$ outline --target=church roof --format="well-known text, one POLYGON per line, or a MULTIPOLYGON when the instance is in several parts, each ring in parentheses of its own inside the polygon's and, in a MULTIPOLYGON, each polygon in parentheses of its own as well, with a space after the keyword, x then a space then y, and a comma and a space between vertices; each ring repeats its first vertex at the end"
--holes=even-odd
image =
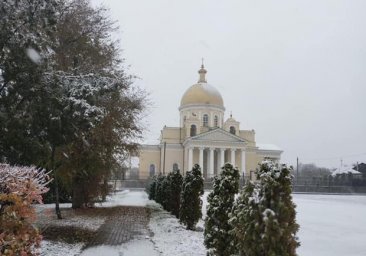
POLYGON ((282 151, 282 149, 277 146, 273 144, 264 144, 258 143, 256 144, 259 150, 265 150, 278 151, 282 151))
POLYGON ((213 105, 218 106, 223 108, 224 106, 222 97, 218 90, 213 86, 207 83, 205 76, 206 72, 203 65, 199 71, 200 77, 198 82, 190 87, 184 94, 181 100, 181 107, 189 105, 213 105))
POLYGON ((195 141, 214 141, 220 143, 220 142, 224 142, 237 143, 245 145, 246 141, 242 138, 228 132, 220 128, 216 128, 205 132, 201 133, 193 137, 189 137, 189 138, 185 140, 184 144, 185 144, 190 141, 192 142, 195 141))

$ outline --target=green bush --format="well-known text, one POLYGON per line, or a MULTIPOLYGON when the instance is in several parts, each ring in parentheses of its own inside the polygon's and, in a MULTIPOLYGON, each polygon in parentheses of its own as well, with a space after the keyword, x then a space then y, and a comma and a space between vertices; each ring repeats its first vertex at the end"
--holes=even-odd
POLYGON ((204 242, 208 250, 208 255, 231 255, 232 246, 228 246, 233 242, 232 234, 229 233, 232 227, 229 223, 229 215, 232 209, 235 197, 239 189, 239 172, 237 168, 233 168, 231 164, 227 163, 222 167, 222 171, 219 177, 217 175, 214 179, 213 190, 208 196, 207 200, 208 204, 207 209, 207 216, 205 220, 204 242))
POLYGON ((180 173, 180 171, 179 170, 175 170, 168 174, 168 177, 170 181, 170 210, 172 214, 179 218, 180 198, 182 189, 183 177, 180 173))
POLYGON ((180 222, 187 226, 185 227, 190 230, 194 230, 196 225, 198 221, 202 216, 202 201, 199 197, 203 195, 203 180, 201 170, 199 165, 195 164, 192 170, 187 172, 183 182, 182 189, 181 197, 180 214, 180 222))
POLYGON ((162 201, 161 203, 163 207, 166 211, 170 211, 171 206, 170 208, 171 189, 171 185, 170 176, 168 175, 169 176, 164 176, 161 187, 162 191, 162 201))
POLYGON ((163 187, 163 183, 165 178, 166 177, 161 174, 160 173, 157 177, 156 187, 155 196, 155 201, 160 204, 162 205, 163 203, 164 194, 163 187))
POLYGON ((149 200, 155 200, 156 192, 157 181, 157 177, 154 175, 149 181, 147 187, 147 189, 146 189, 149 196, 149 200))
POLYGON ((299 226, 296 222, 295 218, 296 216, 295 205, 292 200, 291 191, 291 178, 290 171, 292 170, 285 165, 280 165, 267 161, 262 163, 256 173, 257 181, 248 183, 238 198, 234 205, 230 221, 229 222, 233 227, 231 233, 234 237, 234 248, 239 255, 252 256, 262 255, 267 256, 275 255, 288 256, 292 256, 296 255, 296 249, 300 244, 296 236, 299 226))

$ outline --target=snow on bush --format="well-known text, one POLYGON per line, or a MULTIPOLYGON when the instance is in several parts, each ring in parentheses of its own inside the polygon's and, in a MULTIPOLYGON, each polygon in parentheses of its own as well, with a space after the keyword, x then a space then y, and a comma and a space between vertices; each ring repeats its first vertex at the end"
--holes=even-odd
POLYGON ((5 164, 0 164, 0 255, 33 255, 35 247, 39 247, 41 241, 41 237, 38 231, 32 224, 35 218, 35 210, 31 205, 35 202, 42 203, 42 194, 48 191, 46 185, 50 182, 48 174, 43 170, 39 170, 34 167, 26 167, 12 166, 5 164))
POLYGON ((296 236, 299 226, 296 222, 295 218, 296 216, 295 205, 292 200, 291 191, 291 180, 290 169, 285 165, 281 165, 267 161, 262 163, 256 173, 257 180, 253 182, 250 181, 244 188, 234 205, 229 222, 233 227, 231 233, 234 237, 234 244, 233 248, 238 254, 247 256, 262 255, 275 255, 292 256, 296 255, 296 248, 300 245, 296 236))
POLYGON ((179 218, 180 199, 181 193, 182 188, 183 178, 179 170, 174 170, 166 176, 160 174, 157 176, 153 176, 147 185, 146 191, 148 194, 150 200, 154 200, 158 203, 161 204, 166 211, 170 212, 178 218, 179 218))
POLYGON ((214 178, 213 191, 208 195, 207 200, 208 204, 207 209, 207 216, 205 220, 204 242, 208 250, 208 255, 231 255, 231 251, 232 246, 228 246, 232 243, 232 236, 229 232, 232 228, 229 222, 229 214, 232 209, 235 197, 239 189, 239 171, 227 162, 222 168, 221 175, 214 178))
POLYGON ((181 189, 182 191, 183 176, 181 175, 179 170, 173 170, 172 172, 168 174, 168 175, 170 182, 170 210, 172 214, 179 218, 180 199, 181 189))
POLYGON ((203 195, 204 190, 203 189, 203 180, 200 166, 197 164, 195 164, 192 170, 187 172, 185 177, 183 181, 181 197, 180 214, 180 222, 186 225, 186 228, 190 230, 194 230, 196 225, 198 221, 202 216, 202 201, 199 197, 203 195))
POLYGON ((165 176, 160 173, 157 177, 156 189, 155 194, 155 201, 160 204, 162 205, 163 204, 164 194, 163 187, 163 183, 165 179, 165 176))
POLYGON ((158 176, 154 175, 149 182, 147 189, 148 195, 149 200, 155 200, 156 196, 157 177, 158 176))
POLYGON ((171 211, 171 203, 170 205, 171 197, 171 182, 169 174, 168 176, 164 176, 164 179, 162 183, 162 192, 163 194, 162 199, 162 203, 161 203, 164 209, 169 212, 171 211))

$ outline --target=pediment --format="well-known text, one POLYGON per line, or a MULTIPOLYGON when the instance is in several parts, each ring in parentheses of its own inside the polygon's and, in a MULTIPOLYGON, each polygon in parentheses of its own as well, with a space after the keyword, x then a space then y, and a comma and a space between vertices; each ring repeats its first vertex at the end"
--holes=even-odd
POLYGON ((245 140, 224 130, 219 128, 217 128, 217 129, 202 133, 194 137, 190 137, 191 141, 207 141, 234 142, 245 142, 245 140))

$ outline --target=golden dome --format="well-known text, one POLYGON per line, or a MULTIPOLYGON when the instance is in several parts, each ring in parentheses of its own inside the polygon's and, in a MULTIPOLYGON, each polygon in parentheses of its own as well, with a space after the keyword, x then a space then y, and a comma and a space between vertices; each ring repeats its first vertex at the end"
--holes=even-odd
POLYGON ((184 94, 181 100, 181 107, 188 105, 214 105, 223 108, 224 106, 222 97, 218 90, 214 87, 206 82, 205 75, 207 72, 202 65, 199 71, 200 77, 198 83, 191 86, 184 94))

